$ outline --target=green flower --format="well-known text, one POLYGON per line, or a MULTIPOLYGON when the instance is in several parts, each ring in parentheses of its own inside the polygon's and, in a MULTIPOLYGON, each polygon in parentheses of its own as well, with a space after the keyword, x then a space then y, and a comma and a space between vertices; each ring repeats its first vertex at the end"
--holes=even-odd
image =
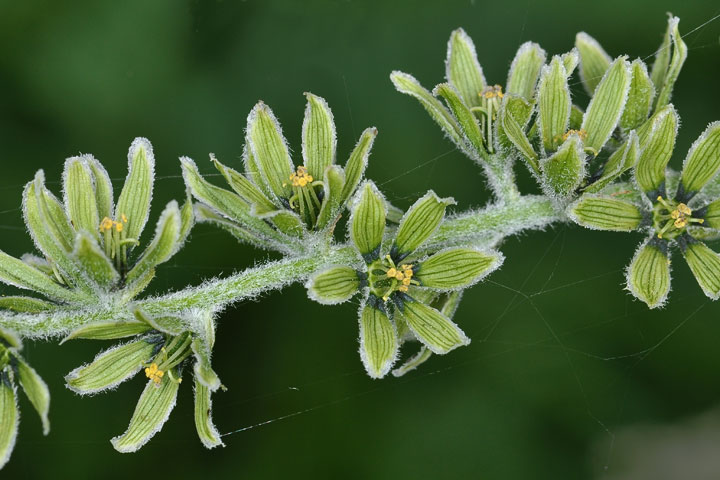
POLYGON ((392 237, 385 239, 387 208, 385 200, 372 182, 366 182, 358 191, 354 202, 349 226, 351 239, 361 259, 357 265, 333 265, 315 274, 307 283, 309 296, 320 303, 335 304, 346 301, 359 293, 363 296, 359 313, 361 358, 369 375, 374 378, 384 377, 395 362, 401 342, 411 338, 420 341, 431 353, 444 354, 459 346, 469 344, 469 339, 449 318, 453 314, 448 310, 442 311, 435 307, 447 303, 447 294, 467 288, 500 266, 504 257, 498 252, 459 247, 449 248, 430 254, 421 248, 443 219, 446 207, 454 202, 450 199, 439 198, 431 191, 421 198, 405 213, 392 237))
POLYGON ((128 302, 145 289, 154 276, 156 266, 168 260, 182 245, 193 223, 192 208, 188 201, 181 210, 175 201, 170 202, 160 216, 154 238, 143 251, 138 248, 140 237, 149 215, 154 173, 154 159, 150 142, 138 137, 129 149, 129 173, 116 205, 109 176, 101 164, 91 156, 73 157, 65 162, 62 202, 46 188, 42 170, 25 187, 23 195, 23 212, 26 225, 41 256, 25 255, 20 260, 0 251, 0 281, 42 295, 45 299, 21 296, 4 297, 0 299, 0 308, 21 312, 36 312, 52 310, 62 304, 81 305, 102 305, 117 301, 128 302))
POLYGON ((302 162, 296 166, 292 162, 287 144, 279 124, 270 108, 260 101, 248 115, 245 148, 243 155, 245 174, 240 173, 222 164, 211 155, 212 161, 231 187, 231 191, 214 186, 201 177, 194 162, 188 158, 181 159, 185 181, 195 198, 201 203, 195 207, 199 220, 214 223, 228 230, 239 239, 264 248, 269 247, 287 253, 296 253, 308 247, 308 236, 318 232, 322 236, 330 236, 339 217, 363 176, 377 129, 369 128, 364 131, 344 168, 336 164, 336 131, 332 113, 324 99, 307 92, 307 104, 302 131, 302 162))
POLYGON ((19 352, 23 349, 20 340, 8 332, 0 330, 0 469, 8 462, 16 439, 19 420, 19 412, 17 400, 17 387, 18 383, 41 418, 44 436, 48 434, 50 429, 48 414, 50 399, 48 387, 39 375, 22 357, 19 352))
POLYGON ((133 337, 129 342, 112 347, 99 353, 92 362, 75 369, 65 377, 69 389, 81 395, 94 394, 115 388, 141 371, 148 380, 138 402, 126 432, 112 439, 113 446, 120 452, 133 452, 138 450, 154 436, 163 426, 175 405, 178 391, 185 369, 192 360, 195 401, 195 423, 200 440, 208 448, 224 445, 211 419, 211 393, 223 387, 218 376, 211 367, 210 359, 215 337, 215 324, 210 313, 189 312, 183 316, 149 317, 139 310, 134 310, 136 321, 122 323, 114 322, 90 324, 75 331, 65 339, 78 338, 103 340, 133 337), (187 330, 187 325, 193 325, 193 330, 187 330))
POLYGON ((640 144, 644 145, 634 170, 634 180, 642 195, 638 198, 619 192, 615 194, 586 194, 569 207, 568 214, 577 223, 589 228, 604 230, 645 232, 648 236, 639 248, 627 270, 627 285, 629 290, 651 308, 662 306, 670 290, 670 248, 675 246, 679 247, 689 267, 705 294, 714 301, 720 297, 720 256, 703 243, 702 239, 715 235, 720 228, 720 193, 705 187, 716 175, 720 169, 720 122, 712 123, 690 148, 680 175, 666 175, 666 168, 674 147, 678 122, 678 118, 672 106, 667 106, 654 115, 647 125, 638 130, 640 144))

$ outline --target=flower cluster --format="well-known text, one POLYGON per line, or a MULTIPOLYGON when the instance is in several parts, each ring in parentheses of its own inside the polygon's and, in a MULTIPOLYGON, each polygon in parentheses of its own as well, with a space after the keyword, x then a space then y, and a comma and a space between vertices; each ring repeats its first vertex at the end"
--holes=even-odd
POLYGON ((243 155, 245 174, 240 173, 222 164, 211 154, 211 160, 233 190, 229 191, 212 185, 201 177, 194 162, 188 158, 181 159, 184 178, 193 195, 201 203, 195 208, 198 220, 214 223, 228 230, 239 239, 264 248, 270 248, 286 253, 304 251, 316 232, 325 237, 331 235, 336 222, 363 176, 377 130, 371 127, 364 131, 344 168, 336 164, 336 131, 332 113, 324 99, 308 93, 302 133, 302 164, 295 167, 291 159, 288 147, 279 124, 270 108, 262 102, 258 103, 249 114, 247 121, 245 150, 243 155))
MULTIPOLYGON (((422 248, 443 219, 446 207, 454 202, 450 199, 439 198, 431 191, 417 201, 403 216, 396 231, 390 233, 386 228, 387 204, 373 183, 368 181, 359 189, 353 204, 349 226, 351 239, 359 257, 357 265, 332 265, 318 272, 307 282, 309 296, 320 303, 333 304, 344 302, 361 292, 362 300, 359 312, 361 358, 369 375, 374 378, 384 377, 396 361, 401 343, 409 339, 418 340, 430 352, 444 354, 470 341, 450 318, 459 300, 459 295, 450 295, 479 281, 502 264, 503 257, 499 252, 481 250, 469 247, 452 247, 430 254, 422 248)), ((418 364, 417 356, 409 363, 418 364)), ((408 370, 407 364, 398 373, 408 370)), ((419 357, 427 357, 423 350, 419 357)))
POLYGON ((42 170, 37 173, 34 180, 28 183, 23 192, 23 212, 26 225, 42 257, 26 254, 20 260, 0 251, 0 281, 42 295, 45 299, 26 296, 9 296, 0 298, 0 308, 20 312, 50 311, 62 304, 87 305, 93 304, 127 303, 145 289, 154 276, 156 266, 166 261, 179 250, 191 229, 193 220, 192 207, 188 201, 180 210, 176 202, 170 202, 160 216, 154 238, 142 252, 138 252, 139 240, 149 215, 154 173, 154 159, 151 144, 140 137, 134 141, 128 153, 129 173, 116 205, 114 205, 112 184, 106 171, 99 161, 88 155, 70 158, 65 162, 62 202, 46 188, 42 170))

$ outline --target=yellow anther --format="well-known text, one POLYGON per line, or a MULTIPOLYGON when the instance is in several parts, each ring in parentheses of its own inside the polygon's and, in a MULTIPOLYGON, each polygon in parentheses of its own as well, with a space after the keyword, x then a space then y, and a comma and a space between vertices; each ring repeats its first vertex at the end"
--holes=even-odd
POLYGON ((103 233, 106 231, 111 230, 113 227, 113 223, 114 223, 110 218, 106 217, 104 217, 100 223, 99 228, 100 232, 103 233))
POLYGON ((402 281, 405 277, 405 276, 404 272, 399 272, 398 270, 395 275, 395 279, 399 280, 397 281, 402 281))
POLYGON ((297 187, 304 187, 308 184, 313 182, 313 178, 308 172, 307 168, 303 166, 297 167, 297 171, 290 175, 290 181, 292 182, 292 186, 297 187))
POLYGON ((402 280, 402 284, 405 286, 406 286, 410 285, 412 280, 411 279, 410 277, 406 277, 402 280))
POLYGON ((114 226, 117 232, 122 232, 124 227, 123 224, 123 223, 118 222, 114 222, 114 226))
POLYGON ((123 214, 125 213, 121 214, 121 218, 122 222, 126 224, 128 221, 128 220, 125 214, 123 214))
POLYGON ((152 363, 149 367, 145 368, 145 372, 146 376, 150 379, 157 385, 161 383, 165 372, 159 369, 157 363, 152 363))
POLYGON ((387 277, 390 278, 394 278, 398 273, 397 269, 393 267, 387 271, 387 277))
POLYGON ((692 215, 692 211, 685 203, 680 203, 670 214, 672 219, 674 219, 674 226, 679 229, 686 227, 689 222, 688 217, 692 215))
POLYGON ((581 140, 585 140, 586 139, 588 134, 586 130, 582 129, 578 130, 571 129, 566 132, 566 133, 562 135, 562 140, 564 141, 568 139, 571 135, 576 134, 581 140))
POLYGON ((502 87, 499 85, 495 85, 487 87, 482 91, 480 95, 487 99, 494 98, 498 98, 503 99, 504 95, 502 91, 502 87))
POLYGON ((404 293, 408 292, 408 286, 405 285, 401 285, 398 289, 399 291, 404 293))

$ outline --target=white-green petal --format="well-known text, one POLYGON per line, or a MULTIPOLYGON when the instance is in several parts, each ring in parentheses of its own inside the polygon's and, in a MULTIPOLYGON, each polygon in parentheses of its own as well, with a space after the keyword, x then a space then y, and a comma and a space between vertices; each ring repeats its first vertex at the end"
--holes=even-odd
POLYGON ((123 434, 111 440, 112 445, 119 453, 131 453, 137 451, 151 439, 163 427, 176 403, 179 384, 166 377, 159 386, 152 380, 148 381, 141 395, 129 424, 127 431, 123 434))
POLYGON ((541 159, 540 163, 540 167, 543 189, 547 195, 563 198, 572 194, 580 185, 585 175, 585 153, 583 147, 583 143, 578 134, 573 133, 568 137, 553 155, 548 158, 541 159))
POLYGON ((433 95, 440 96, 445 100, 448 107, 451 110, 459 124, 465 139, 477 154, 476 159, 485 151, 483 144, 483 136, 476 116, 465 103, 464 104, 454 87, 447 83, 443 83, 436 86, 433 91, 433 95))
POLYGON ((363 176, 368 163, 369 155, 378 132, 375 127, 370 127, 363 131, 344 168, 345 180, 340 197, 340 203, 344 205, 348 201, 355 191, 363 176))
POLYGON ((518 95, 529 101, 534 97, 535 89, 540 71, 546 60, 546 53, 538 44, 531 42, 526 42, 520 46, 512 63, 509 72, 506 87, 506 93, 518 95))
POLYGON ((289 199, 292 195, 292 189, 290 183, 290 177, 293 172, 293 165, 289 153, 286 140, 283 136, 280 125, 269 107, 260 101, 251 111, 247 120, 247 138, 253 158, 257 163, 261 176, 268 188, 278 198, 289 199))
POLYGON ((264 211, 269 211, 277 208, 257 186, 238 172, 224 165, 211 155, 211 159, 218 170, 224 177, 233 190, 248 203, 253 205, 257 209, 264 211))
POLYGON ((568 207, 568 216, 576 223, 587 228, 598 230, 621 231, 627 232, 636 230, 640 225, 643 219, 643 214, 637 206, 628 201, 608 196, 585 195, 568 207))
POLYGON ((211 391, 204 385, 195 378, 194 393, 194 416, 196 428, 199 437, 204 446, 209 449, 224 445, 216 428, 212 420, 212 410, 211 391))
POLYGON ((113 216, 114 205, 113 190, 112 183, 106 170, 100 162, 90 155, 84 155, 83 157, 91 171, 93 176, 95 189, 95 194, 98 216, 101 219, 107 217, 109 218, 113 216))
POLYGON ((91 236, 88 232, 84 231, 77 234, 73 255, 85 274, 102 289, 107 289, 119 279, 119 275, 111 261, 106 255, 99 245, 96 236, 91 236))
POLYGON ((332 112, 324 99, 310 93, 306 93, 307 103, 302 130, 302 153, 304 164, 310 175, 317 179, 322 178, 326 168, 335 162, 336 146, 336 131, 332 112))
POLYGON ((384 198, 373 182, 367 181, 359 188, 352 208, 350 222, 350 235, 353 242, 361 254, 366 257, 366 261, 370 262, 377 257, 384 233, 387 210, 384 198))
POLYGON ((413 356, 408 359, 399 367, 392 370, 392 374, 396 377, 400 377, 417 368, 431 357, 433 352, 426 347, 423 344, 417 354, 413 356))
POLYGON ((159 264, 165 262, 177 251, 181 227, 181 223, 180 212, 176 201, 171 201, 162 213, 157 223, 155 236, 133 268, 129 271, 126 277, 127 284, 131 284, 159 264))
POLYGON ((49 298, 65 302, 80 302, 87 299, 85 296, 75 291, 62 286, 57 283, 45 273, 11 256, 0 250, 0 281, 4 283, 43 294, 49 298))
POLYGON ((591 185, 584 190, 591 193, 600 191, 606 186, 625 172, 634 167, 638 160, 640 154, 639 137, 633 129, 629 134, 627 139, 608 159, 603 168, 602 176, 591 185))
POLYGON ((625 57, 618 57, 610 66, 601 81, 597 86, 592 99, 584 115, 582 129, 586 131, 585 146, 591 148, 596 152, 600 151, 616 128, 626 103, 632 77, 630 66, 625 57))
POLYGON ((395 327, 384 312, 366 304, 361 308, 359 321, 360 327, 360 353, 362 361, 369 376, 373 378, 381 378, 386 375, 396 360, 398 349, 398 340, 395 327))
POLYGON ((97 393, 104 390, 112 389, 138 372, 152 356, 155 344, 149 342, 145 339, 140 339, 108 349, 99 353, 91 363, 77 368, 68 374, 65 378, 69 389, 81 395, 97 393))
POLYGON ((687 199, 696 193, 716 175, 720 169, 720 120, 710 124, 699 138, 692 145, 684 162, 681 178, 681 184, 687 199))
POLYGON ((678 28, 679 22, 679 18, 675 17, 669 17, 668 26, 665 40, 661 48, 666 50, 666 53, 659 53, 657 59, 660 63, 656 75, 655 64, 653 67, 652 77, 654 81, 657 80, 655 84, 658 94, 656 101, 655 110, 659 109, 670 103, 671 98, 674 85, 679 75, 683 65, 687 57, 687 47, 683 40, 678 28), (672 57, 668 56, 672 44, 672 57))
POLYGON ((11 382, 7 372, 0 371, 0 470, 7 462, 12 452, 16 440, 19 418, 15 386, 11 382))
POLYGON ((411 75, 398 71, 393 71, 390 76, 391 80, 398 91, 416 98, 445 133, 459 148, 464 149, 464 144, 461 129, 452 115, 442 104, 437 98, 433 97, 431 93, 427 90, 411 75))
POLYGON ((576 35, 575 45, 578 50, 580 57, 580 77, 584 87, 588 94, 592 95, 605 74, 611 63, 611 58, 597 41, 585 32, 581 32, 576 35))
POLYGON ((404 215, 397 230, 392 253, 398 259, 402 259, 416 249, 429 238, 442 221, 447 206, 456 203, 452 198, 440 198, 431 190, 413 204, 404 215))
POLYGON ((435 354, 444 354, 456 348, 470 343, 464 332, 447 317, 437 310, 425 304, 406 297, 402 308, 401 315, 417 338, 435 354))
POLYGON ((316 224, 316 229, 321 230, 330 225, 332 227, 336 222, 340 213, 340 207, 343 206, 341 197, 343 188, 345 183, 345 178, 343 170, 339 165, 330 165, 326 167, 323 177, 323 191, 324 195, 322 201, 316 224))
POLYGON ((50 394, 47 385, 35 370, 22 359, 18 357, 18 362, 17 369, 19 382, 23 390, 40 417, 42 423, 44 435, 48 435, 50 428, 48 416, 50 401, 50 394))
POLYGON ((65 205, 70 219, 76 230, 84 230, 89 233, 96 234, 100 222, 95 192, 94 177, 84 158, 80 157, 74 157, 66 160, 63 176, 63 185, 65 205))
POLYGON ((720 255, 701 242, 692 241, 684 245, 683 252, 686 261, 698 283, 707 297, 716 300, 720 297, 720 255))
POLYGON ((503 255, 496 251, 485 251, 469 248, 455 248, 446 249, 436 253, 418 264, 416 276, 421 286, 441 290, 453 290, 467 287, 481 280, 501 265, 504 259, 503 255))
POLYGON ((480 94, 487 85, 480 65, 478 61, 474 43, 461 27, 452 33, 448 43, 446 63, 446 80, 457 89, 467 106, 472 107, 481 105, 480 94))
POLYGON ((624 110, 619 123, 620 127, 627 131, 637 128, 646 121, 650 112, 655 94, 654 86, 648 73, 646 64, 641 59, 637 59, 631 63, 632 77, 628 97, 624 110))
MULTIPOLYGON (((151 144, 146 138, 136 138, 129 149, 128 158, 128 173, 115 210, 115 220, 119 222, 124 214, 127 219, 124 229, 128 238, 139 240, 148 218, 153 191, 155 161, 151 144)), ((128 249, 133 248, 129 244, 128 249)))
POLYGON ((319 303, 329 305, 342 303, 348 300, 357 293, 361 285, 360 279, 357 271, 352 268, 345 266, 333 266, 314 274, 308 281, 306 285, 309 297, 319 303))
POLYGON ((626 272, 627 288, 635 297, 641 300, 651 308, 661 307, 665 302, 671 287, 670 264, 666 243, 651 237, 648 241, 644 242, 636 252, 626 272))
POLYGON ((57 305, 43 300, 31 297, 15 296, 5 296, 0 298, 0 309, 4 309, 26 313, 33 313, 46 312, 55 309, 57 305))
POLYGON ((646 123, 647 127, 638 129, 641 152, 635 170, 635 179, 638 186, 654 200, 657 193, 665 181, 665 169, 671 157, 675 144, 678 126, 678 115, 672 106, 668 106, 656 114, 646 123))
POLYGON ((93 322, 82 326, 73 331, 63 339, 61 343, 74 339, 112 340, 130 337, 145 333, 153 328, 149 324, 137 321, 109 321, 107 322, 93 322))
POLYGON ((570 92, 568 87, 566 70, 560 57, 554 56, 551 63, 542 68, 538 88, 538 118, 539 130, 545 150, 553 152, 562 141, 562 137, 567 130, 571 107, 570 92))
MULTIPOLYGON (((212 367, 211 362, 211 353, 212 347, 203 337, 196 337, 192 342, 191 347, 196 361, 193 367, 193 370, 196 380, 214 392, 221 387, 221 382, 219 377, 212 367)), ((214 331, 211 339, 214 343, 214 331)))

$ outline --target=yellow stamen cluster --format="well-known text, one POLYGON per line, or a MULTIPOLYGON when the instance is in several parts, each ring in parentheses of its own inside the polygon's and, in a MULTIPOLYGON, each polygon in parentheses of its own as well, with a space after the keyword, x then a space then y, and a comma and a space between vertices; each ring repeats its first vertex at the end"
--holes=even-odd
POLYGON ((412 265, 404 264, 396 268, 392 266, 386 273, 387 278, 393 278, 402 284, 397 289, 403 293, 408 291, 408 286, 411 284, 413 275, 412 265))
POLYGON ((692 216, 692 211, 685 203, 680 203, 675 210, 671 211, 671 218, 674 219, 674 226, 677 228, 682 228, 686 227, 688 223, 688 217, 692 216))
POLYGON ((584 141, 587 138, 588 134, 586 130, 584 129, 577 130, 573 129, 569 129, 566 133, 562 135, 562 140, 565 141, 572 135, 574 134, 578 135, 579 138, 584 141))
POLYGON ((118 222, 114 221, 107 217, 104 217, 100 223, 99 228, 99 232, 104 233, 110 231, 114 229, 118 232, 122 232, 124 227, 124 223, 128 223, 126 218, 123 214, 123 222, 118 222))
POLYGON ((504 95, 502 91, 502 87, 499 85, 492 86, 488 86, 481 92, 481 96, 487 99, 494 98, 498 98, 503 99, 504 95))
POLYGON ((159 369, 158 365, 156 363, 152 363, 149 367, 145 368, 145 373, 148 378, 154 381, 155 385, 160 385, 162 381, 163 377, 165 373, 164 371, 159 369))
POLYGON ((297 171, 290 175, 290 180, 293 187, 304 187, 309 184, 313 182, 313 178, 308 172, 307 168, 304 166, 297 167, 297 171))

